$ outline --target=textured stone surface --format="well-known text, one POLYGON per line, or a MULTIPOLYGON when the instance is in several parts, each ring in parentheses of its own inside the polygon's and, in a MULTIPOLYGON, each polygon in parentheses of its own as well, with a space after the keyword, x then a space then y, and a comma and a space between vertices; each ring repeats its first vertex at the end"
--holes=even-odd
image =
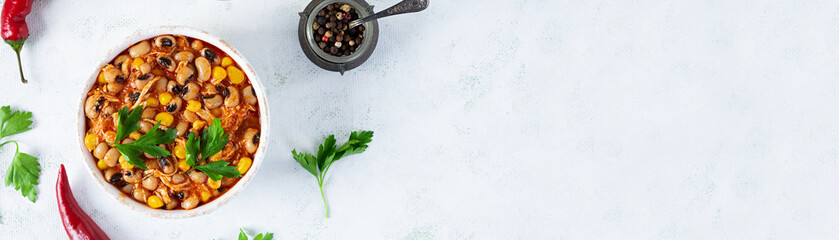
MULTIPOLYGON (((298 15, 307 1, 37 1, 29 19, 32 34, 22 53, 29 86, 19 84, 12 50, 0 46, 0 104, 33 111, 36 129, 12 138, 20 141, 22 150, 38 157, 43 167, 38 202, 33 205, 9 187, 0 187, 0 239, 65 239, 57 213, 54 188, 58 163, 67 165, 72 186, 82 207, 115 239, 235 239, 239 226, 251 233, 271 231, 280 239, 529 239, 558 238, 585 239, 645 238, 816 239, 837 236, 839 164, 839 107, 839 67, 839 3, 832 1, 433 1, 426 12, 382 20, 378 48, 368 62, 343 76, 314 67, 300 51, 296 35, 298 15), (108 49, 136 30, 159 25, 183 25, 202 29, 229 41, 252 63, 266 85, 273 120, 267 160, 251 183, 235 199, 208 215, 188 219, 160 220, 127 210, 101 191, 79 162, 74 124, 80 85, 108 49), (335 163, 324 186, 332 215, 326 220, 315 179, 291 159, 290 149, 310 151, 329 133, 339 133, 339 140, 358 128, 377 132, 368 152, 335 163)), ((14 149, 0 148, 0 173, 4 174, 14 149)), ((373 0, 379 10, 396 2, 373 0)))

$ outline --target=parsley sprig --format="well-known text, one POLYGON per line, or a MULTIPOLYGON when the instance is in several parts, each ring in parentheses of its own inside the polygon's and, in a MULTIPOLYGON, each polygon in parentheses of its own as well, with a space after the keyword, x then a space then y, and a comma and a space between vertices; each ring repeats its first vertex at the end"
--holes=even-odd
POLYGON ((160 122, 156 123, 153 128, 133 142, 125 144, 119 144, 117 143, 135 131, 139 130, 139 120, 143 105, 140 105, 129 112, 129 108, 125 107, 119 110, 119 116, 117 130, 117 136, 114 142, 109 144, 116 148, 126 160, 129 163, 142 169, 148 169, 140 155, 147 153, 155 157, 165 157, 171 155, 170 152, 158 146, 160 144, 167 144, 172 143, 177 136, 177 130, 171 128, 165 131, 159 129, 160 122))
MULTIPOLYGON (((254 237, 253 240, 272 240, 273 236, 273 233, 268 232, 264 235, 261 233, 254 237)), ((240 227, 240 233, 238 237, 238 240, 248 240, 248 237, 242 229, 240 227)))
MULTIPOLYGON (((5 181, 6 186, 14 185, 15 190, 20 190, 22 195, 26 197, 32 202, 36 202, 37 192, 36 188, 41 171, 40 166, 36 158, 28 154, 20 152, 18 143, 13 140, 9 140, 0 144, 2 146, 11 143, 15 144, 16 150, 12 161, 8 169, 5 181)), ((25 132, 31 129, 31 112, 19 111, 12 112, 10 106, 5 106, 0 109, 0 139, 17 134, 25 132)))
POLYGON ((360 132, 352 132, 347 142, 340 147, 336 147, 336 141, 334 135, 330 135, 319 147, 316 157, 308 153, 298 153, 295 149, 291 150, 295 160, 305 169, 317 178, 318 183, 326 210, 326 216, 328 219, 328 207, 323 190, 323 184, 326 173, 329 169, 332 163, 346 156, 363 152, 367 149, 368 143, 372 141, 373 131, 362 131, 360 132))
POLYGON ((204 130, 200 139, 196 137, 194 133, 190 133, 186 145, 186 163, 194 169, 205 173, 210 178, 216 181, 220 180, 224 177, 239 177, 242 175, 238 171, 235 166, 230 166, 228 161, 215 161, 200 165, 196 165, 201 161, 221 151, 229 141, 228 134, 224 132, 219 119, 217 117, 210 126, 204 130))

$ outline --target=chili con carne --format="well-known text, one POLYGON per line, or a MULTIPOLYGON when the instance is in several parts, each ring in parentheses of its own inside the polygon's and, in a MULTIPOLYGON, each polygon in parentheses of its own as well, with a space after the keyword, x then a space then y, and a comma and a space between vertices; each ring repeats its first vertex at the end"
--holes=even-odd
POLYGON ((22 83, 27 83, 27 81, 24 77, 20 57, 20 52, 24 43, 29 35, 29 30, 26 21, 26 16, 30 13, 33 0, 6 0, 3 5, 2 12, 0 12, 0 35, 8 45, 10 45, 17 55, 17 59, 22 83))
POLYGON ((62 221, 69 238, 75 240, 87 239, 94 240, 109 240, 109 238, 99 227, 79 206, 72 193, 65 170, 63 163, 59 170, 56 186, 56 193, 59 211, 62 221))

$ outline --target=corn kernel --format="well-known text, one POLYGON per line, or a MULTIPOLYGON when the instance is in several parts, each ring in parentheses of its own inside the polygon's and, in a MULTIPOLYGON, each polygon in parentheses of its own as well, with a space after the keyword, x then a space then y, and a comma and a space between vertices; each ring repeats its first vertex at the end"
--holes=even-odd
POLYGON ((99 141, 98 136, 97 136, 94 134, 89 134, 85 137, 84 141, 85 145, 89 150, 93 150, 96 145, 97 145, 99 141))
POLYGON ((158 113, 155 117, 155 121, 159 121, 162 126, 166 126, 167 127, 171 126, 172 122, 174 121, 174 117, 170 114, 166 112, 160 112, 162 113, 158 113))
POLYGON ((148 107, 156 107, 160 104, 159 103, 158 99, 154 98, 149 98, 145 100, 145 106, 148 107))
POLYGON ((238 84, 243 82, 244 80, 244 73, 239 69, 234 66, 228 66, 227 69, 229 79, 231 83, 238 84))
POLYGON ((159 197, 155 195, 151 196, 146 200, 150 208, 159 208, 163 206, 164 205, 162 199, 159 197))
POLYGON ((173 150, 173 154, 178 158, 181 159, 185 159, 185 148, 180 145, 176 145, 173 150))
POLYGON ((159 103, 163 105, 167 105, 171 102, 172 98, 172 95, 167 92, 165 92, 159 94, 159 103))
POLYGON ((202 120, 195 120, 197 121, 193 122, 193 130, 199 130, 203 128, 205 126, 206 122, 202 120))
POLYGON ((134 168, 134 165, 131 164, 127 162, 127 160, 123 157, 125 156, 120 155, 119 159, 119 163, 120 167, 124 170, 130 170, 134 168))
POLYGON ((178 163, 178 168, 183 171, 185 172, 189 170, 191 166, 186 163, 186 160, 180 160, 178 163))
POLYGON ((208 178, 207 181, 208 186, 212 188, 213 189, 218 189, 220 187, 221 183, 221 180, 217 181, 208 178))
POLYGON ((242 157, 237 164, 236 168, 239 172, 241 174, 245 174, 249 169, 252 163, 252 159, 247 157, 242 157))
POLYGON ((199 101, 193 100, 189 100, 186 109, 189 111, 196 112, 201 109, 201 104, 199 101))
POLYGON ((97 81, 100 83, 107 83, 107 82, 104 77, 104 71, 100 71, 100 73, 97 78, 97 81))
POLYGON ((201 201, 203 202, 207 202, 210 198, 213 195, 208 191, 201 191, 200 193, 201 201))
POLYGON ((224 57, 221 61, 221 66, 226 67, 232 64, 233 62, 231 58, 229 57, 224 57))
POLYGON ((215 66, 212 71, 212 75, 213 79, 219 80, 223 80, 227 77, 227 73, 226 71, 223 67, 215 66))
POLYGON ((132 63, 132 69, 136 69, 139 70, 141 66, 145 63, 141 58, 135 58, 132 63))
POLYGON ((143 135, 136 131, 134 132, 133 132, 128 136, 132 139, 136 140, 142 136, 143 135))
POLYGON ((97 163, 97 167, 101 170, 105 170, 106 169, 109 167, 107 163, 103 160, 99 160, 97 163))

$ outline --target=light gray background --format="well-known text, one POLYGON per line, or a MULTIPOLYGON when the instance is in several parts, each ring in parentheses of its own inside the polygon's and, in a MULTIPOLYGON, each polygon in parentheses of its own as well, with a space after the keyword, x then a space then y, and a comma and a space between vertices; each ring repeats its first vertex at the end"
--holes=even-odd
MULTIPOLYGON (((251 233, 271 231, 280 239, 616 239, 692 239, 831 238, 839 235, 839 107, 839 67, 839 1, 433 1, 426 12, 382 20, 378 47, 367 63, 343 76, 317 68, 304 57, 297 41, 297 14, 308 2, 255 0, 211 1, 70 1, 38 0, 29 18, 32 34, 23 51, 24 67, 31 84, 19 84, 12 50, 0 46, 0 104, 34 112, 34 130, 12 138, 21 141, 22 150, 38 157, 43 169, 37 204, 30 203, 10 187, 0 187, 0 239, 65 239, 56 207, 54 189, 58 164, 66 164, 78 202, 113 239, 235 239, 239 226, 251 233), (180 220, 161 220, 127 210, 100 190, 82 166, 73 123, 81 84, 108 49, 136 30, 161 25, 182 25, 203 29, 230 42, 250 60, 267 87, 272 125, 267 160, 253 180, 235 199, 208 215, 180 220), (325 220, 316 181, 290 157, 291 148, 312 152, 327 134, 338 133, 340 140, 359 128, 376 131, 369 151, 335 163, 324 185, 332 216, 325 220)), ((14 148, 0 148, 0 173, 4 174, 14 148)), ((396 1, 370 1, 381 10, 396 1)))

